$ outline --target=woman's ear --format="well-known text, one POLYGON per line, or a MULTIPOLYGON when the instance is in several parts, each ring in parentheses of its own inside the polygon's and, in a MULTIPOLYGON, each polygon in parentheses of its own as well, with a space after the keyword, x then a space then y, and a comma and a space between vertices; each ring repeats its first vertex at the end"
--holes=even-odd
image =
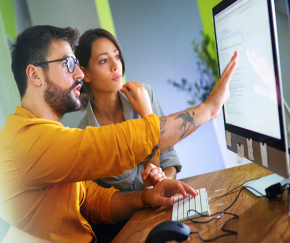
POLYGON ((91 81, 89 77, 87 69, 81 66, 80 68, 84 74, 84 76, 83 80, 88 83, 92 82, 91 81))
POLYGON ((40 72, 40 67, 36 67, 36 66, 30 64, 30 65, 27 66, 26 70, 26 74, 29 82, 35 86, 35 87, 39 87, 42 86, 42 72, 40 72))

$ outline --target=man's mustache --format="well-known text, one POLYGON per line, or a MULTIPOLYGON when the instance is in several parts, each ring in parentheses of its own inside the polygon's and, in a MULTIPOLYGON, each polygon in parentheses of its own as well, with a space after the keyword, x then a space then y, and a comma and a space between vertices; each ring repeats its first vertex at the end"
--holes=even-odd
POLYGON ((78 86, 78 85, 82 85, 82 82, 78 80, 77 80, 73 86, 72 86, 71 90, 72 90, 78 86))

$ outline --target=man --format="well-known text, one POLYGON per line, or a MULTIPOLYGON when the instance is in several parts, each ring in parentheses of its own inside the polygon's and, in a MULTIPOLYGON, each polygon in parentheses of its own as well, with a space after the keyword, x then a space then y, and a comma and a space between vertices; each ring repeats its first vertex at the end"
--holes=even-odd
MULTIPOLYGON (((65 128, 58 120, 66 113, 80 109, 79 92, 83 76, 72 50, 78 41, 78 31, 70 28, 59 28, 51 26, 35 26, 27 29, 18 36, 12 54, 12 69, 21 97, 21 107, 17 107, 15 114, 9 116, 0 134, 0 216, 10 224, 37 237, 49 240, 63 242, 95 242, 96 238, 88 222, 97 223, 112 223, 128 218, 138 209, 147 206, 173 205, 171 198, 175 193, 197 195, 197 192, 183 182, 165 179, 149 190, 124 193, 119 192, 114 188, 105 189, 92 182, 93 179, 115 176, 135 167, 139 162, 147 160, 151 153, 153 158, 191 133, 204 123, 218 115, 222 105, 229 95, 228 84, 236 65, 237 57, 236 53, 225 70, 221 79, 214 88, 206 102, 194 108, 166 117, 160 118, 153 114, 144 114, 144 118, 98 128, 89 126, 85 130, 65 128)), ((140 102, 144 97, 143 87, 129 83, 124 85, 123 92, 132 91, 134 96, 130 97, 140 111, 146 110, 146 102, 140 102)))

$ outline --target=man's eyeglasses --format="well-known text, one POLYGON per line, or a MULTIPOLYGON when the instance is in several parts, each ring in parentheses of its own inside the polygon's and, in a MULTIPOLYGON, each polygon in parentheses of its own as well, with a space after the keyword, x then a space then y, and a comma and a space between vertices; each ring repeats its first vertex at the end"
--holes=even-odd
POLYGON ((79 61, 78 59, 74 59, 72 56, 68 56, 68 57, 60 59, 50 61, 46 62, 42 62, 33 64, 34 66, 38 66, 40 65, 49 63, 54 62, 62 61, 66 60, 65 66, 66 65, 69 72, 69 73, 73 73, 75 69, 75 65, 78 65, 76 66, 80 67, 79 61))

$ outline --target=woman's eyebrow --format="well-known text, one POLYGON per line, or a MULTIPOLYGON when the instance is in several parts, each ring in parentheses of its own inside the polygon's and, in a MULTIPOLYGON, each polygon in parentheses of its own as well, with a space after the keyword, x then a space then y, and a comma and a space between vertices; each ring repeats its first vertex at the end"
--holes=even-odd
POLYGON ((100 56, 105 55, 109 55, 109 53, 107 52, 103 53, 102 53, 97 56, 97 58, 100 56))
MULTIPOLYGON (((109 52, 104 52, 106 53, 102 53, 97 56, 97 58, 100 56, 105 55, 109 55, 109 52)), ((118 51, 120 50, 116 49, 112 52, 116 53, 114 52, 120 52, 118 51)))

